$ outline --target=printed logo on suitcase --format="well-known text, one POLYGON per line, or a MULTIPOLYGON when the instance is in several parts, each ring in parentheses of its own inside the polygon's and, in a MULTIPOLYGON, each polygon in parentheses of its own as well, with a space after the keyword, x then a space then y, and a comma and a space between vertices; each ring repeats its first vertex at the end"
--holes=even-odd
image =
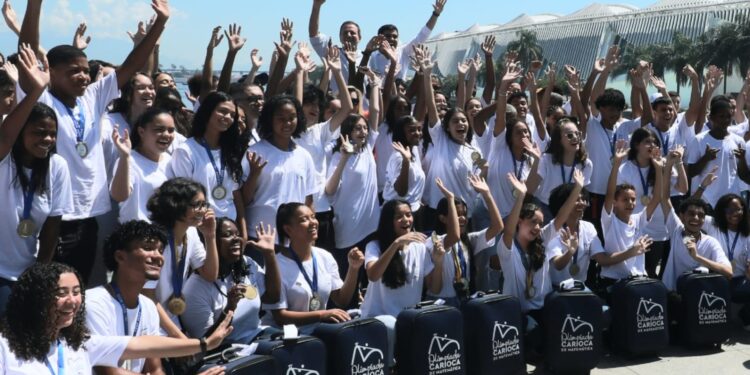
POLYGON ((649 299, 648 300, 641 298, 636 312, 637 316, 636 318, 637 324, 637 333, 653 332, 665 329, 664 306, 649 299))
POLYGON ((286 375, 320 375, 318 371, 311 369, 306 369, 303 363, 300 367, 301 368, 294 367, 290 364, 285 374, 286 375))
POLYGON ((351 360, 351 375, 385 375, 385 357, 383 351, 379 349, 369 347, 367 343, 363 345, 359 345, 359 343, 355 343, 351 360))
POLYGON ((495 320, 494 325, 492 339, 492 345, 493 361, 495 361, 514 356, 520 355, 520 338, 518 329, 516 327, 509 325, 504 320, 503 324, 495 320))
POLYGON ((698 308, 698 320, 700 325, 721 324, 727 324, 727 303, 725 299, 714 295, 714 293, 707 293, 703 291, 699 299, 698 308))
POLYGON ((594 329, 593 324, 584 320, 579 317, 573 317, 568 314, 564 321, 561 331, 561 341, 560 352, 577 352, 594 351, 594 329))
POLYGON ((462 367, 461 358, 461 349, 460 342, 445 335, 442 337, 434 334, 429 345, 428 352, 429 375, 435 375, 455 371, 461 371, 462 367))

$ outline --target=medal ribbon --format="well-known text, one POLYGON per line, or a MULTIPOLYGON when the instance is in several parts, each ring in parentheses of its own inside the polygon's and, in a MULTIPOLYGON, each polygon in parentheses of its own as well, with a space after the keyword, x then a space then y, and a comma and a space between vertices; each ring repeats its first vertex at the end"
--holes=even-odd
POLYGON ((293 259, 297 265, 300 271, 303 275, 306 281, 310 287, 313 294, 317 294, 318 290, 317 264, 316 257, 315 259, 314 253, 311 252, 312 261, 313 265, 313 274, 312 281, 304 268, 302 263, 297 255, 294 250, 290 248, 289 249, 293 259))
POLYGON ((84 137, 85 133, 85 115, 83 109, 81 105, 80 100, 76 99, 76 106, 79 110, 79 115, 77 118, 74 114, 73 109, 69 108, 66 105, 65 107, 68 113, 73 120, 76 133, 76 142, 83 142, 84 137))
POLYGON ((605 129, 602 124, 602 129, 604 130, 606 137, 607 135, 607 140, 610 146, 611 155, 611 159, 613 158, 615 154, 616 137, 616 133, 613 129, 612 133, 612 137, 610 139, 610 137, 607 133, 607 129, 605 129))
POLYGON ((511 151, 511 158, 513 162, 513 166, 515 175, 518 180, 521 181, 522 177, 521 177, 523 172, 524 166, 526 160, 523 156, 520 164, 520 168, 517 167, 517 162, 511 151))
POLYGON ((28 189, 24 194, 24 198, 23 201, 24 203, 22 216, 21 220, 26 220, 30 218, 30 215, 32 207, 32 203, 34 195, 36 188, 36 183, 35 185, 33 170, 32 172, 28 189))
POLYGON ((648 196, 649 193, 648 184, 646 177, 644 177, 640 167, 638 165, 635 161, 633 163, 638 171, 642 187, 644 192, 643 191, 644 196, 648 196))
POLYGON ((527 292, 530 287, 533 287, 533 272, 531 269, 530 261, 517 240, 517 238, 514 238, 514 243, 522 262, 522 264, 526 271, 526 286, 527 292))
MULTIPOLYGON (((216 160, 215 160, 213 155, 205 139, 200 139, 200 143, 203 147, 208 155, 210 161, 213 168, 215 172, 217 182, 217 186, 222 186, 224 177, 225 165, 217 166, 216 160)), ((221 164, 221 160, 219 160, 219 164, 221 164)))
POLYGON ((467 276, 467 266, 460 240, 452 249, 452 255, 456 272, 455 273, 455 280, 458 281, 463 277, 467 276))
POLYGON ((58 360, 58 370, 56 374, 47 358, 45 358, 45 364, 52 375, 64 375, 64 369, 65 365, 64 360, 64 351, 63 347, 62 342, 58 340, 57 344, 58 360))
POLYGON ((656 132, 660 139, 662 145, 662 149, 663 153, 662 156, 667 156, 667 155, 669 151, 669 144, 670 140, 669 131, 667 131, 665 136, 658 128, 657 130, 655 126, 656 132))
POLYGON ((730 247, 729 243, 729 239, 728 232, 723 232, 724 237, 727 247, 728 255, 730 262, 733 261, 734 252, 736 247, 739 235, 739 232, 736 232, 731 247, 730 247))
MULTIPOLYGON (((110 283, 112 289, 114 293, 115 298, 120 305, 122 310, 124 330, 124 336, 129 336, 129 325, 127 309, 119 288, 115 282, 110 283)), ((138 304, 138 308, 135 325, 132 335, 134 338, 137 334, 141 321, 142 306, 138 304)))
POLYGON ((186 240, 183 244, 182 249, 182 254, 178 264, 175 244, 174 233, 170 228, 168 239, 171 250, 173 295, 176 297, 181 297, 181 293, 183 284, 186 258, 186 251, 187 245, 186 240))
POLYGON ((563 184, 567 184, 572 182, 572 180, 575 168, 577 164, 577 161, 574 161, 570 171, 569 176, 566 181, 564 169, 564 165, 560 162, 560 168, 561 176, 563 184))

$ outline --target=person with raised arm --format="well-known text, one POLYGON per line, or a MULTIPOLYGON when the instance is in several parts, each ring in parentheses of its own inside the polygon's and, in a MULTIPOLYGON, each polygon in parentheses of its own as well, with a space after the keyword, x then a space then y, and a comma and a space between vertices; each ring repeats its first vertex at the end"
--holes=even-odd
MULTIPOLYGON (((361 60, 361 54, 356 50, 358 45, 361 40, 361 31, 360 27, 356 22, 349 20, 343 22, 340 27, 339 32, 340 46, 332 47, 332 37, 322 33, 319 30, 320 11, 326 0, 313 0, 312 10, 310 16, 308 30, 310 44, 312 48, 321 59, 326 59, 329 47, 338 49, 341 56, 345 56, 346 52, 344 47, 348 44, 353 48, 355 52, 353 57, 357 60, 361 60)), ((350 76, 356 72, 350 72, 349 64, 342 64, 340 71, 344 79, 344 82, 350 82, 350 76)), ((335 80, 332 80, 331 91, 338 92, 346 87, 335 80)))
POLYGON ((73 201, 68 166, 64 158, 55 153, 58 121, 54 111, 46 105, 36 102, 44 91, 50 79, 46 58, 42 62, 43 69, 38 68, 35 54, 28 45, 22 45, 19 51, 19 73, 27 83, 28 94, 8 115, 0 126, 0 182, 7 190, 0 200, 3 206, 11 212, 0 225, 0 236, 5 243, 0 269, 0 315, 4 314, 6 305, 13 285, 21 273, 36 262, 47 263, 51 261, 58 243, 61 219, 63 215, 73 211, 73 201))
POLYGON ((384 201, 399 199, 409 202, 415 218, 415 227, 419 230, 423 228, 422 221, 422 199, 426 178, 421 162, 420 153, 418 148, 422 137, 422 124, 415 118, 411 116, 403 116, 392 126, 393 138, 393 148, 394 152, 389 159, 386 172, 386 178, 383 196, 384 201))
MULTIPOLYGON (((74 211, 64 216, 60 228, 60 245, 55 259, 68 264, 79 270, 84 280, 88 279, 94 264, 97 241, 98 224, 95 217, 106 213, 111 209, 109 197, 102 144, 102 125, 100 120, 110 102, 119 96, 119 91, 146 62, 162 32, 170 15, 170 9, 166 0, 152 0, 151 5, 156 14, 155 22, 141 43, 130 52, 124 62, 112 73, 100 80, 89 85, 91 79, 88 74, 88 59, 82 51, 70 45, 62 45, 51 48, 47 53, 50 69, 50 87, 40 96, 39 101, 53 108, 59 124, 57 151, 68 162, 73 193, 74 211)), ((42 0, 28 0, 19 42, 28 43, 33 51, 39 51, 39 29, 42 0)), ((25 78, 19 81, 21 89, 17 97, 22 98, 33 88, 25 78)))

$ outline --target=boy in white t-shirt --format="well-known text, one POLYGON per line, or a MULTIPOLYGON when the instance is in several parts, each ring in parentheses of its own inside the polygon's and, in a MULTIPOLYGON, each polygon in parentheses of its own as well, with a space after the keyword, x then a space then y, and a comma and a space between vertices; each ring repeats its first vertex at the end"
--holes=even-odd
MULTIPOLYGON (((110 102, 119 96, 119 88, 124 86, 145 64, 164 29, 170 14, 168 3, 159 1, 152 6, 157 16, 143 40, 137 44, 124 61, 113 73, 90 85, 89 64, 85 52, 69 45, 62 45, 51 48, 46 54, 49 62, 50 82, 48 90, 43 93, 39 100, 53 108, 58 119, 57 151, 67 162, 70 169, 74 212, 64 215, 60 228, 58 251, 54 260, 71 265, 78 271, 86 283, 93 267, 97 245, 98 226, 95 217, 110 212, 110 200, 108 192, 100 120, 110 102)), ((39 27, 42 1, 29 1, 18 43, 28 43, 34 51, 39 51, 39 27)), ((22 80, 17 91, 19 100, 23 98, 29 86, 22 80)))
MULTIPOLYGON (((167 240, 167 235, 161 227, 144 221, 130 221, 125 223, 109 236, 104 247, 104 261, 108 269, 114 273, 110 284, 86 290, 86 324, 92 334, 104 336, 138 336, 159 335, 159 317, 156 306, 149 298, 141 294, 144 284, 149 280, 158 280, 163 260, 162 254, 167 240)), ((162 369, 160 357, 124 361, 119 367, 134 372, 161 373, 162 369)), ((113 368, 97 368, 97 373, 113 373, 113 368)))

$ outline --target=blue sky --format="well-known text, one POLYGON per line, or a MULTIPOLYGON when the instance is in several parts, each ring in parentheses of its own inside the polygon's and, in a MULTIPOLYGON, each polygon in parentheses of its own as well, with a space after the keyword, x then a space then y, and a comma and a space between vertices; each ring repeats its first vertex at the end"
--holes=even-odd
MULTIPOLYGON (((219 25, 225 27, 234 21, 242 26, 242 34, 249 39, 235 62, 235 70, 248 70, 250 65, 249 55, 252 48, 258 48, 266 63, 270 60, 274 41, 278 39, 279 25, 282 17, 289 17, 294 23, 295 40, 308 40, 307 29, 312 0, 275 0, 269 1, 247 0, 171 0, 172 16, 162 37, 161 62, 166 68, 173 64, 191 69, 201 67, 212 28, 219 25)), ((88 25, 88 34, 94 38, 86 51, 89 57, 120 63, 133 46, 125 31, 135 31, 138 20, 147 20, 153 13, 147 0, 45 0, 43 4, 41 43, 47 47, 71 42, 77 24, 85 20, 88 25)), ((386 23, 397 24, 403 39, 410 39, 424 25, 432 11, 432 0, 385 0, 373 1, 351 0, 327 0, 323 7, 321 18, 321 32, 337 35, 340 22, 350 19, 360 23, 365 41, 374 34, 379 26, 386 23)), ((447 6, 432 35, 445 31, 465 30, 474 24, 502 24, 523 13, 530 14, 549 13, 568 14, 590 5, 594 1, 518 1, 510 2, 494 0, 448 0, 447 6)), ((16 47, 16 37, 3 26, 0 30, 0 50, 6 54, 16 47)), ((226 53, 226 40, 215 51, 214 68, 219 69, 226 53)), ((10 0, 21 21, 26 3, 22 0, 10 0)), ((653 4, 657 0, 630 0, 626 3, 640 8, 653 4)), ((601 3, 618 3, 606 1, 597 1, 601 3)))

